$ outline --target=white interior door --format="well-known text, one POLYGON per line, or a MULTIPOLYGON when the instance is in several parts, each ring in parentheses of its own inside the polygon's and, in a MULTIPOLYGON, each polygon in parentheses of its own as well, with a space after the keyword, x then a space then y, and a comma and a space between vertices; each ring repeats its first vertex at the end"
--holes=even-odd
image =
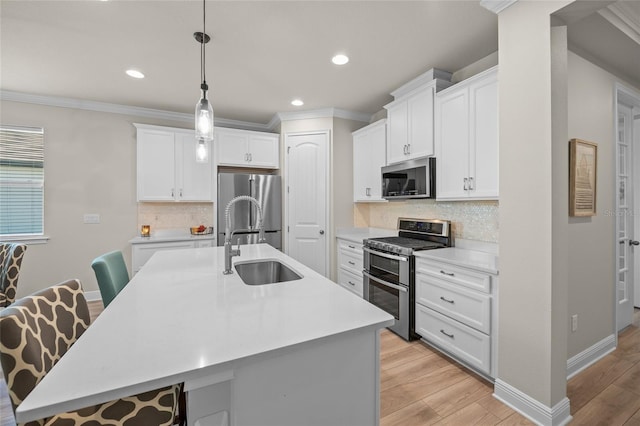
POLYGON ((316 132, 300 134, 287 134, 285 138, 286 160, 286 188, 285 192, 286 200, 287 222, 286 253, 290 256, 323 275, 328 277, 328 241, 327 224, 328 220, 327 181, 329 165, 328 159, 329 147, 329 132, 316 132))
POLYGON ((640 248, 634 238, 634 200, 632 128, 632 119, 631 108, 618 103, 618 116, 616 133, 617 161, 617 212, 616 216, 617 242, 617 262, 616 295, 617 305, 616 309, 617 323, 617 330, 621 330, 631 324, 633 315, 634 257, 640 252, 640 248))

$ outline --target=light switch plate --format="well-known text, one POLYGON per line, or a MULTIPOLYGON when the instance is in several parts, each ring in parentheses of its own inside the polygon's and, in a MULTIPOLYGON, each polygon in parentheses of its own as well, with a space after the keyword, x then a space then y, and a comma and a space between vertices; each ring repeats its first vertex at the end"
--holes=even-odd
POLYGON ((99 224, 100 222, 100 215, 96 213, 92 214, 84 214, 83 216, 83 220, 85 224, 99 224))

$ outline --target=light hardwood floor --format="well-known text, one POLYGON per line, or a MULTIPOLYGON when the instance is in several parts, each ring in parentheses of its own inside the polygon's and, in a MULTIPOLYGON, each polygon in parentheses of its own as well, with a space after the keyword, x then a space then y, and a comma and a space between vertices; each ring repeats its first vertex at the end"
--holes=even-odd
MULTIPOLYGON (((441 425, 532 425, 530 421, 492 397, 493 385, 487 381, 450 360, 420 341, 406 342, 385 329, 381 334, 381 426, 400 425, 404 426, 441 425)), ((568 381, 567 395, 571 402, 571 410, 574 417, 572 425, 640 426, 640 310, 636 309, 633 325, 620 333, 618 348, 600 361, 568 381)), ((0 426, 15 426, 4 380, 0 379, 0 426)), ((99 315, 103 305, 99 302, 89 302, 92 321, 99 315)))

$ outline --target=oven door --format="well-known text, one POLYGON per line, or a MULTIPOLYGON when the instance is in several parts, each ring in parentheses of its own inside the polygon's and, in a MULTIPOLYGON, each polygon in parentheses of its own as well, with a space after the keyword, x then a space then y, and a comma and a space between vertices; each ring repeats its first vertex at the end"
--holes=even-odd
POLYGON ((368 301, 391 315, 395 317, 395 324, 388 328, 407 340, 410 339, 411 318, 410 305, 410 258, 376 251, 365 247, 363 279, 364 298, 368 301))

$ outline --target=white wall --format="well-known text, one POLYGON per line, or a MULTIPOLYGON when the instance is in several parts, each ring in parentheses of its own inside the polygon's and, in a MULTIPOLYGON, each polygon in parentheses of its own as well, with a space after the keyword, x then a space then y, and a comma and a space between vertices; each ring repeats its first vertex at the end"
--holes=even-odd
POLYGON ((138 233, 136 191, 136 132, 132 123, 141 122, 187 128, 183 123, 162 122, 123 115, 4 101, 0 104, 2 125, 44 127, 45 153, 45 234, 51 238, 47 244, 31 244, 24 257, 18 287, 18 298, 70 278, 79 278, 86 291, 97 291, 98 287, 90 263, 98 255, 113 250, 122 250, 130 269, 130 247, 128 241, 138 233), (83 224, 83 213, 99 213, 102 223, 95 225, 83 224))
POLYGON ((552 150, 552 79, 550 14, 567 2, 516 2, 499 14, 499 90, 500 182, 500 255, 498 380, 543 404, 549 410, 565 397, 566 377, 556 371, 566 369, 566 340, 557 344, 554 334, 554 315, 565 313, 551 311, 558 308, 553 302, 554 287, 567 284, 554 280, 552 219, 553 213, 552 150))

